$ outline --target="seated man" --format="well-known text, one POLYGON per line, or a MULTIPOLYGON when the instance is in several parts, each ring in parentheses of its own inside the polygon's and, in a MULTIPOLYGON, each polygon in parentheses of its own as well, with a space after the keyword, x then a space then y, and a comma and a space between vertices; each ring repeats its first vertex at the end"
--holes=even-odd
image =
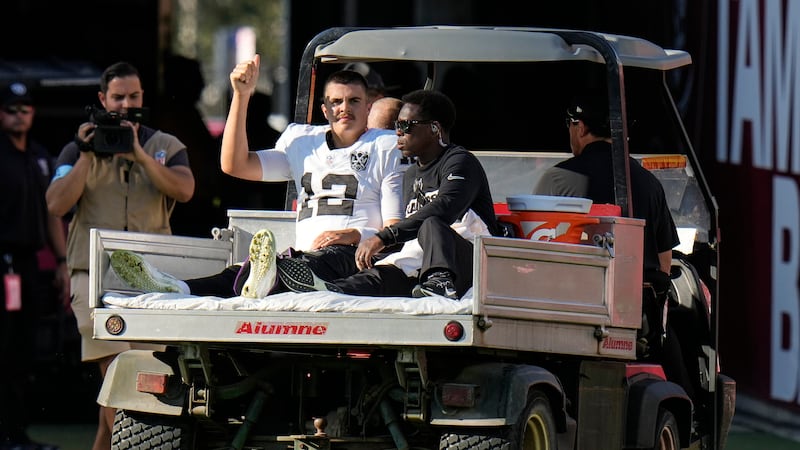
MULTIPOLYGON (((454 299, 463 295, 472 285, 473 238, 477 235, 501 235, 502 231, 497 222, 486 175, 478 159, 462 147, 449 143, 449 133, 455 121, 455 109, 449 98, 436 91, 417 90, 403 97, 403 105, 397 122, 398 146, 406 157, 414 157, 416 161, 406 172, 404 178, 404 196, 408 217, 384 228, 375 235, 361 241, 355 251, 355 259, 359 272, 349 276, 336 275, 342 271, 322 258, 313 257, 315 252, 277 257, 277 274, 264 274, 266 284, 271 284, 270 294, 288 290, 299 292, 326 290, 358 295, 422 297, 432 295, 439 295, 454 299), (392 246, 403 243, 401 250, 382 258, 380 254, 392 246)), ((266 230, 255 234, 251 247, 251 259, 256 260, 274 253, 274 240, 261 238, 266 230)))
MULTIPOLYGON (((570 196, 589 198, 596 204, 615 203, 611 150, 611 139, 607 100, 598 94, 589 93, 575 97, 567 111, 567 126, 573 157, 557 164, 544 172, 533 194, 570 196)), ((644 235, 644 280, 652 282, 669 283, 669 274, 671 269, 672 249, 679 244, 678 234, 668 207, 663 187, 656 177, 633 158, 629 158, 632 207, 634 217, 646 220, 644 235)))
MULTIPOLYGON (((358 271, 355 261, 355 246, 385 226, 403 218, 401 187, 403 171, 409 166, 401 161, 401 155, 395 151, 397 136, 389 131, 366 128, 370 104, 367 100, 367 83, 363 76, 354 71, 342 70, 331 74, 325 82, 322 110, 328 120, 328 125, 289 124, 272 149, 249 151, 245 129, 248 103, 255 89, 259 71, 260 58, 256 55, 254 59, 240 63, 231 71, 230 78, 234 93, 223 136, 220 160, 223 171, 232 176, 253 181, 295 181, 298 194, 295 250, 302 252, 313 252, 341 277, 358 271)), ((256 234, 250 248, 250 259, 243 269, 247 276, 234 266, 220 274, 187 282, 192 294, 228 297, 240 294, 257 299, 264 296, 273 288, 275 269, 274 239, 269 229, 256 234), (240 281, 241 292, 234 288, 237 274, 240 281)), ((112 268, 129 284, 140 290, 165 290, 186 292, 188 286, 180 286, 169 277, 153 272, 140 256, 127 252, 118 252, 111 258, 112 268)))
MULTIPOLYGON (((665 304, 671 284, 672 249, 679 244, 678 234, 661 184, 651 172, 644 168, 634 158, 629 157, 630 186, 633 216, 645 220, 643 255, 643 280, 648 287, 643 294, 643 311, 644 317, 637 352, 642 359, 663 362, 667 376, 683 385, 691 395, 692 390, 680 356, 680 351, 676 341, 668 336, 672 332, 666 327, 665 304)), ((566 123, 573 157, 559 163, 545 172, 533 194, 574 196, 589 198, 596 203, 615 203, 608 104, 604 96, 594 93, 582 93, 573 99, 567 111, 566 123)))
POLYGON ((406 205, 406 218, 379 231, 376 235, 362 241, 356 251, 356 262, 361 271, 351 276, 340 278, 330 277, 296 259, 277 260, 279 277, 294 291, 321 290, 334 290, 357 295, 421 297, 439 295, 454 299, 463 295, 472 285, 473 238, 477 235, 502 235, 501 229, 496 220, 488 181, 482 166, 474 155, 462 147, 449 142, 450 132, 455 122, 455 107, 447 96, 436 91, 418 90, 405 95, 396 126, 399 147, 405 157, 413 157, 416 161, 404 174, 404 198, 406 205), (403 244, 402 249, 376 261, 375 255, 398 242, 403 244))
MULTIPOLYGON (((381 130, 367 130, 367 123, 394 123, 396 109, 378 108, 374 115, 366 101, 366 81, 358 73, 350 71, 334 72, 326 82, 322 108, 330 124, 317 126, 291 124, 276 144, 276 149, 249 152, 245 128, 248 102, 258 76, 258 58, 237 65, 231 74, 231 82, 235 92, 230 114, 227 126, 235 127, 225 132, 221 159, 230 158, 231 172, 245 178, 266 180, 287 175, 282 170, 290 171, 289 159, 296 160, 295 178, 306 180, 299 204, 296 249, 309 260, 319 258, 319 263, 341 277, 357 272, 354 255, 357 243, 383 226, 395 222, 402 217, 401 187, 402 173, 408 165, 395 150, 397 135, 381 130), (315 178, 331 174, 353 183, 354 198, 344 198, 348 193, 330 189, 315 189, 315 178), (311 139, 316 147, 307 145, 311 139), (344 206, 331 207, 327 204, 344 206)), ((238 295, 256 298, 264 297, 273 287, 275 270, 274 238, 269 230, 262 230, 254 234, 250 247, 250 258, 243 266, 235 265, 213 276, 183 281, 157 271, 140 256, 128 251, 117 251, 112 254, 111 265, 120 278, 132 287, 145 292, 179 292, 187 294, 227 297, 238 295)))
POLYGON ((367 127, 372 128, 394 130, 394 123, 402 106, 402 100, 394 97, 381 97, 373 102, 368 118, 367 127))

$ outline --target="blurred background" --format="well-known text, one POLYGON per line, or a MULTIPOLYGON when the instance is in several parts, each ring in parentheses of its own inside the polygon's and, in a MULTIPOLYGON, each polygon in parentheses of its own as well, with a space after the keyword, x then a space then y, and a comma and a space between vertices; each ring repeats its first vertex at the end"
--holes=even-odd
MULTIPOLYGON (((293 114, 299 60, 307 42, 329 27, 436 25, 534 26, 591 30, 644 37, 666 48, 689 50, 694 63, 669 79, 679 109, 719 205, 723 247, 721 251, 719 349, 723 371, 737 380, 739 392, 736 421, 800 442, 800 318, 798 272, 800 265, 800 195, 797 188, 800 172, 800 66, 796 61, 800 40, 800 10, 796 2, 777 0, 666 0, 655 2, 636 0, 575 0, 568 2, 449 0, 396 0, 391 3, 353 0, 83 0, 76 2, 37 0, 5 0, 0 8, 0 85, 22 80, 31 87, 37 110, 33 136, 56 156, 87 117, 84 106, 97 103, 98 77, 106 66, 124 59, 139 67, 153 125, 177 135, 190 148, 190 161, 201 188, 191 203, 174 212, 176 234, 209 236, 210 226, 225 226, 225 211, 230 208, 283 209, 284 185, 255 186, 223 176, 218 169, 218 147, 230 96, 228 75, 234 64, 259 52, 262 62, 258 102, 254 101, 253 124, 247 128, 255 145, 269 148, 293 114)), ((79 363, 79 342, 70 313, 56 305, 49 289, 43 286, 37 374, 31 374, 39 395, 32 406, 39 421, 90 423, 97 419, 94 399, 100 382, 93 366, 79 363)), ((502 115, 481 117, 488 122, 523 116, 537 105, 512 105, 502 115)), ((485 86, 464 86, 475 93, 474 104, 458 104, 464 116, 478 111, 485 86)), ((383 87, 402 86, 404 73, 381 72, 383 87)), ((53 275, 44 271, 42 286, 53 275)))

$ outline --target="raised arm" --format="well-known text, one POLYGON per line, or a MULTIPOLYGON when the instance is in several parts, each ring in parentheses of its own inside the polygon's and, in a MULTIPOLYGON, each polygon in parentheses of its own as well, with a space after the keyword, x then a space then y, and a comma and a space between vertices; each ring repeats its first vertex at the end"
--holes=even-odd
POLYGON ((242 62, 237 65, 230 74, 230 79, 233 91, 232 101, 223 134, 220 159, 222 171, 229 175, 242 179, 258 181, 262 179, 261 163, 255 152, 250 152, 246 132, 246 120, 249 101, 255 90, 259 73, 260 57, 257 53, 253 60, 242 62))

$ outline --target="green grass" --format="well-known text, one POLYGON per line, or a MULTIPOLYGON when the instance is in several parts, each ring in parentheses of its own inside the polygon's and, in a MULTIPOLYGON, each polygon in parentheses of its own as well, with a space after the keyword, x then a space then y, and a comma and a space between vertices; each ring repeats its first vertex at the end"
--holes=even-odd
POLYGON ((728 443, 724 450, 800 450, 800 443, 764 432, 745 430, 736 430, 729 433, 728 443))

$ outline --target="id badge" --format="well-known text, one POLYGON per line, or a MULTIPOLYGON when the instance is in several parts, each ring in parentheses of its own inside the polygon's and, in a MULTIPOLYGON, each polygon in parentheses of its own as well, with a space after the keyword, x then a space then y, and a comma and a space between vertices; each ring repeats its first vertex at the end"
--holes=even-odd
POLYGON ((21 308, 21 279, 19 274, 14 273, 4 274, 5 298, 5 307, 6 311, 19 311, 21 308))

